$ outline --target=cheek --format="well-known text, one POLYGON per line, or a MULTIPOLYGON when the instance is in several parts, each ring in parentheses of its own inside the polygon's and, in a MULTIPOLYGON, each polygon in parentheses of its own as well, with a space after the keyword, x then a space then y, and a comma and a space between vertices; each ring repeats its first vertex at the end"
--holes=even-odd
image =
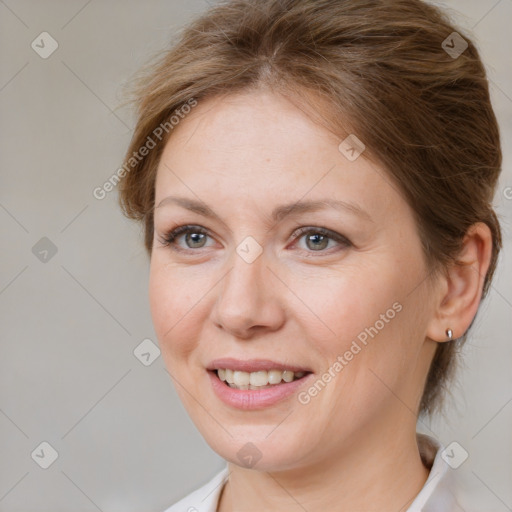
POLYGON ((199 298, 193 295, 192 290, 197 290, 199 296, 200 291, 190 284, 196 282, 185 278, 181 272, 152 259, 149 280, 149 299, 152 321, 164 357, 172 355, 172 361, 182 360, 193 348, 193 340, 198 339, 193 330, 199 326, 196 316, 200 313, 199 298))
POLYGON ((337 350, 343 349, 345 345, 380 319, 380 315, 391 309, 390 317, 396 312, 392 309, 393 303, 397 301, 400 295, 398 290, 396 277, 380 264, 376 266, 355 267, 345 267, 342 273, 331 273, 320 281, 310 280, 302 284, 303 291, 297 291, 297 295, 307 297, 306 301, 311 311, 315 313, 325 328, 322 333, 323 335, 327 329, 328 337, 318 336, 321 346, 337 350))
POLYGON ((309 337, 315 341, 315 345, 328 368, 337 361, 338 356, 342 356, 347 363, 342 372, 362 371, 371 367, 386 368, 386 373, 392 374, 394 368, 398 368, 407 352, 417 349, 409 341, 414 337, 414 325, 419 325, 417 316, 418 303, 418 293, 410 293, 420 280, 421 268, 411 265, 404 267, 392 258, 388 262, 382 253, 378 258, 362 267, 345 267, 342 275, 333 273, 329 278, 315 285, 314 289, 308 284, 310 300, 307 301, 313 311, 317 312, 323 327, 315 332, 313 322, 309 327, 309 337))

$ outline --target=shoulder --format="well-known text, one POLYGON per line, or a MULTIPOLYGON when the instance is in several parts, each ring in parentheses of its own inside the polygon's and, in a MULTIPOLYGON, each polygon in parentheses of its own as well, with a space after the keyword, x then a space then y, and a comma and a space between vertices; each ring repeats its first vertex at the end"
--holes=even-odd
POLYGON ((216 512, 219 499, 222 490, 227 480, 229 473, 227 465, 211 479, 211 480, 176 503, 169 508, 166 509, 162 512, 216 512))

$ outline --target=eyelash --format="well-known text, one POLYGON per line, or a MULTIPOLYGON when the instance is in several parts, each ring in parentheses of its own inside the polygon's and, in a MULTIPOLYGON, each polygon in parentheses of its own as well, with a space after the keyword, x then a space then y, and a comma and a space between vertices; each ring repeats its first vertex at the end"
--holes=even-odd
MULTIPOLYGON (((187 252, 191 251, 194 252, 204 248, 194 249, 184 249, 177 246, 175 242, 180 235, 190 233, 203 234, 209 236, 209 232, 200 226, 192 225, 183 225, 172 230, 165 234, 159 242, 164 246, 172 247, 171 248, 176 251, 187 252)), ((337 242, 346 247, 353 245, 347 238, 333 231, 319 227, 302 227, 294 231, 294 240, 298 239, 307 234, 319 234, 337 242)), ((321 250, 319 251, 306 251, 312 253, 317 252, 331 254, 331 251, 321 250)))

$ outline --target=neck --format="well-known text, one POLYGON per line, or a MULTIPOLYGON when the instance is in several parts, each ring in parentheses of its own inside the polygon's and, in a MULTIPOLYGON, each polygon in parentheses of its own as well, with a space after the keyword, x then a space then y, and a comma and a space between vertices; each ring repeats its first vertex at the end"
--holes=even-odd
POLYGON ((410 421, 402 430, 398 430, 395 424, 386 429, 380 428, 378 434, 368 437, 368 433, 360 432, 350 440, 350 448, 327 454, 316 463, 286 471, 258 471, 248 469, 229 463, 230 477, 222 492, 218 512, 258 512, 262 510, 273 512, 285 510, 292 512, 318 512, 328 510, 379 510, 380 512, 406 510, 423 487, 430 472, 422 463, 417 446, 415 424, 411 426, 410 421))

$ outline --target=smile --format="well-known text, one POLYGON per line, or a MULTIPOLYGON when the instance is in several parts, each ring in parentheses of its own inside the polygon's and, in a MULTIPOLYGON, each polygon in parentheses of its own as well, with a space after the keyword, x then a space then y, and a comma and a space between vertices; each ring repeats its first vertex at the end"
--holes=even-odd
POLYGON ((265 389, 279 385, 283 382, 288 383, 300 379, 308 373, 303 371, 295 372, 288 370, 265 370, 250 372, 228 369, 230 368, 220 368, 216 370, 218 378, 232 388, 242 390, 254 390, 265 389))
POLYGON ((207 369, 207 373, 215 396, 226 405, 232 408, 244 411, 265 409, 289 399, 302 389, 311 379, 314 374, 308 370, 297 367, 293 370, 285 368, 281 365, 270 362, 267 366, 268 370, 264 370, 263 361, 232 364, 225 360, 221 364, 217 364, 207 369), (253 371, 246 371, 239 368, 245 365, 245 369, 253 371), (235 365, 236 369, 228 368, 235 365), (280 365, 281 369, 274 368, 280 365))

